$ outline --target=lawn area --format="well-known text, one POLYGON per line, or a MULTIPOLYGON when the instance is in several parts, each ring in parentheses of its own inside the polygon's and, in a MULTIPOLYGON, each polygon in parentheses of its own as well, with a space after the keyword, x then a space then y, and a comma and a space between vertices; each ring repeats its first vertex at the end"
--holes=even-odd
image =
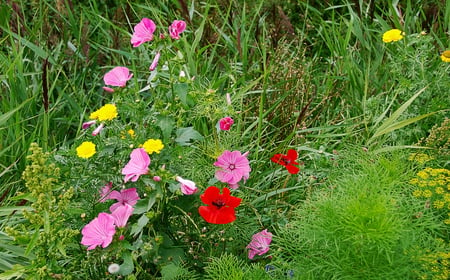
POLYGON ((373 1, 177 0, 97 1, 44 0, 36 1, 10 0, 0 5, 0 279, 212 279, 216 280, 305 279, 450 279, 450 1, 373 1))

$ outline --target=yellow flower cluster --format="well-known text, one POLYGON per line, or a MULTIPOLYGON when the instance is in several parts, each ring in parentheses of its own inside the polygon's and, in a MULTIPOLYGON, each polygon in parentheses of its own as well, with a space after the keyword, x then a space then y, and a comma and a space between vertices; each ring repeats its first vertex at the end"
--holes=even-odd
POLYGON ((96 152, 96 145, 93 143, 89 141, 86 141, 76 148, 77 156, 81 158, 87 158, 85 159, 92 157, 96 152))
POLYGON ((428 254, 421 258, 422 263, 423 262, 422 266, 424 270, 428 272, 427 274, 421 275, 419 279, 442 280, 448 280, 450 276, 450 252, 439 251, 432 253, 428 254))
POLYGON ((160 152, 164 147, 164 146, 161 140, 157 139, 150 139, 146 141, 142 146, 148 154, 157 153, 159 154, 160 152))
POLYGON ((383 42, 388 43, 401 40, 402 38, 403 40, 403 33, 401 30, 397 29, 392 29, 388 31, 387 31, 384 33, 382 38, 383 42))
POLYGON ((447 217, 443 219, 445 224, 450 224, 450 170, 446 169, 430 168, 426 168, 416 173, 416 177, 410 180, 410 184, 414 185, 418 187, 418 189, 414 190, 412 194, 415 197, 420 198, 424 198, 429 199, 431 204, 433 208, 447 211, 447 217))
POLYGON ((113 104, 106 104, 96 111, 90 114, 90 119, 96 119, 100 121, 112 120, 112 119, 116 118, 118 114, 116 106, 113 104))
POLYGON ((422 164, 431 160, 435 158, 423 153, 411 153, 408 159, 410 161, 415 161, 421 164, 422 164))

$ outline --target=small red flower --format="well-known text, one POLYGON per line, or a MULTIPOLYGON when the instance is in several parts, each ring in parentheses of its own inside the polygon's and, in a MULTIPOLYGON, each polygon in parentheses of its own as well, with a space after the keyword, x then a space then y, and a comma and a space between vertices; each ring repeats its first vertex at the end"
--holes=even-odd
POLYGON ((227 188, 223 188, 221 195, 220 193, 220 189, 214 186, 209 186, 205 191, 200 197, 203 203, 207 204, 207 206, 199 206, 199 214, 204 218, 206 222, 214 224, 225 224, 233 222, 236 219, 234 207, 235 208, 241 204, 241 198, 230 196, 230 190, 227 188))
POLYGON ((279 154, 275 154, 271 159, 271 161, 279 164, 283 166, 287 169, 289 173, 293 174, 297 174, 300 170, 296 165, 299 165, 298 161, 297 163, 296 161, 298 157, 298 154, 296 150, 291 149, 287 151, 287 155, 279 154))

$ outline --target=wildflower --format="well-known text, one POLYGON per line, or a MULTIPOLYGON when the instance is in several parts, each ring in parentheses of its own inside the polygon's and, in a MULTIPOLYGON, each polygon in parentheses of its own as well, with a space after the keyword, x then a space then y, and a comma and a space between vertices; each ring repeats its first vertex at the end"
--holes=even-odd
POLYGON ((422 164, 431 160, 435 158, 423 153, 412 153, 408 158, 408 160, 413 161, 415 161, 421 164, 422 164))
POLYGON ((215 176, 219 181, 229 184, 231 188, 236 188, 238 187, 237 183, 242 179, 247 180, 249 177, 249 173, 251 170, 247 157, 247 153, 243 154, 239 151, 235 151, 231 152, 226 149, 213 165, 222 169, 216 171, 215 176))
POLYGON ((414 190, 413 192, 413 196, 418 198, 419 197, 423 196, 422 195, 422 191, 420 190, 414 190))
POLYGON ((401 40, 403 38, 402 31, 398 29, 392 29, 388 31, 386 31, 383 35, 383 39, 382 37, 383 42, 388 43, 401 40))
POLYGON ((102 246, 102 248, 106 248, 112 241, 114 235, 116 231, 115 229, 113 216, 107 213, 102 212, 93 220, 83 228, 81 232, 83 236, 81 242, 82 245, 89 246, 86 250, 91 250, 96 248, 98 246, 102 246))
POLYGON ((272 233, 268 232, 266 228, 265 230, 264 230, 253 235, 252 240, 247 246, 246 248, 250 249, 248 256, 249 259, 253 259, 255 255, 262 255, 266 253, 269 249, 269 246, 272 240, 272 233))
POLYGON ((161 177, 159 176, 154 176, 153 179, 155 182, 160 182, 161 181, 161 177))
POLYGON ((114 89, 113 89, 109 87, 103 86, 105 87, 102 87, 104 91, 105 89, 105 91, 110 93, 114 92, 114 89))
POLYGON ((104 127, 104 123, 102 123, 92 132, 92 136, 97 136, 101 131, 104 127))
POLYGON ((102 203, 109 199, 110 199, 109 196, 111 192, 112 184, 112 182, 110 182, 105 185, 105 186, 100 189, 100 197, 99 202, 103 202, 102 203))
POLYGON ((180 184, 181 192, 186 195, 190 195, 195 193, 197 190, 197 188, 194 182, 189 180, 183 179, 182 177, 176 176, 176 182, 177 180, 180 184))
POLYGON ((433 202, 433 206, 437 209, 441 209, 445 206, 445 202, 441 200, 437 200, 433 202))
POLYGON ((76 148, 77 156, 81 158, 87 158, 85 159, 92 157, 96 152, 96 145, 93 143, 89 141, 86 141, 76 148))
POLYGON ((123 87, 125 86, 127 81, 131 79, 133 75, 129 73, 129 69, 126 67, 121 67, 119 66, 114 68, 108 72, 104 75, 104 81, 105 85, 116 86, 123 87))
POLYGON ((231 126, 234 122, 234 120, 230 117, 226 117, 222 118, 219 122, 219 126, 221 130, 229 130, 231 126))
POLYGON ((127 204, 123 204, 113 210, 111 215, 113 216, 115 226, 122 228, 126 225, 129 218, 132 214, 134 210, 134 209, 131 205, 127 204))
POLYGON ((169 27, 169 34, 172 39, 180 39, 179 34, 186 30, 186 24, 184 21, 180 20, 174 20, 172 24, 169 27))
POLYGON ((200 197, 201 201, 208 206, 199 206, 199 214, 204 218, 206 222, 216 224, 225 224, 233 222, 236 218, 235 213, 235 208, 239 206, 241 202, 241 199, 230 195, 230 190, 227 188, 223 188, 221 195, 220 193, 220 189, 214 186, 209 186, 205 191, 200 197))
POLYGON ((82 129, 86 129, 90 127, 91 126, 96 123, 96 120, 90 120, 92 121, 84 122, 82 125, 82 129))
POLYGON ((119 202, 117 202, 110 206, 110 210, 112 213, 118 208, 125 205, 134 206, 137 202, 140 199, 136 190, 136 188, 130 188, 128 189, 123 189, 119 192, 117 191, 113 191, 109 194, 108 198, 111 199, 115 199, 119 202))
POLYGON ((112 265, 111 263, 108 267, 108 272, 112 274, 118 273, 120 270, 120 266, 118 264, 114 263, 112 265))
POLYGON ((131 44, 132 42, 133 47, 137 47, 142 44, 148 41, 152 41, 154 36, 153 35, 154 31, 156 30, 156 26, 154 22, 151 20, 147 18, 143 18, 134 28, 134 32, 131 39, 131 44))
POLYGON ((99 109, 91 113, 89 118, 95 120, 104 121, 111 120, 117 117, 118 116, 117 107, 113 104, 106 104, 99 109))
POLYGON ((151 71, 155 70, 158 64, 159 59, 161 54, 159 53, 161 52, 157 52, 149 68, 149 71, 151 71))
POLYGON ((417 176, 425 180, 429 178, 429 174, 424 170, 420 171, 417 173, 417 176))
POLYGON ((148 154, 152 154, 154 152, 159 154, 160 152, 164 147, 161 140, 157 139, 148 139, 142 146, 148 154))
POLYGON ((443 62, 450 62, 450 50, 447 50, 443 52, 442 53, 440 57, 443 62))
POLYGON ((291 149, 287 151, 287 155, 279 154, 275 154, 271 159, 272 162, 277 163, 283 166, 287 169, 290 174, 297 174, 300 169, 295 165, 299 165, 298 161, 297 163, 296 161, 298 157, 298 154, 296 150, 291 149))
POLYGON ((422 192, 423 197, 428 198, 429 198, 434 194, 429 190, 427 189, 422 192))
POLYGON ((125 183, 129 181, 136 182, 140 176, 148 173, 148 167, 150 164, 150 158, 143 148, 137 148, 132 151, 130 155, 130 160, 122 170, 122 174, 125 175, 124 181, 125 183))

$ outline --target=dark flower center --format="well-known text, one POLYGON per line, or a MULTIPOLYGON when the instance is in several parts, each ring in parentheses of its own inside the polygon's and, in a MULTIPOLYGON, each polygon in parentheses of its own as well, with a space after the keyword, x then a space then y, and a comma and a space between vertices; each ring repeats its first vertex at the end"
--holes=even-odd
POLYGON ((235 164, 230 164, 229 167, 230 170, 234 170, 235 168, 235 164))
POLYGON ((217 207, 219 209, 227 204, 222 200, 220 199, 217 200, 213 201, 212 204, 213 205, 217 207))

